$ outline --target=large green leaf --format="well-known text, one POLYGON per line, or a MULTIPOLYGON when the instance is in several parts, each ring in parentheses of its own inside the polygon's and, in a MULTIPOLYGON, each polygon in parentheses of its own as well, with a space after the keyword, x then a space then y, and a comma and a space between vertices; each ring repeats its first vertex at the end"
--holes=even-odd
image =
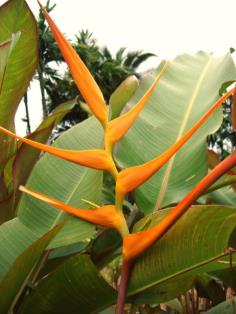
POLYGON ((5 223, 0 226, 0 281, 9 270, 12 265, 17 257, 29 246, 37 239, 37 237, 34 232, 21 223, 21 222, 17 217, 5 223))
POLYGON ((121 253, 122 239, 116 229, 108 229, 101 233, 93 242, 93 244, 91 248, 91 258, 93 262, 97 265, 97 267, 101 268, 105 266, 109 263, 109 261, 113 260, 115 256, 119 256, 121 253))
MULTIPOLYGON (((216 206, 193 206, 160 241, 150 249, 135 263, 132 274, 129 287, 129 297, 128 302, 137 303, 156 303, 165 302, 178 296, 194 285, 194 280, 199 273, 222 268, 222 264, 220 260, 226 254, 226 250, 229 245, 229 239, 236 224, 236 213, 235 208, 216 206)), ((82 313, 95 313, 104 308, 115 303, 115 294, 107 294, 106 298, 104 299, 100 289, 91 278, 87 266, 82 267, 76 260, 83 257, 75 257, 68 260, 38 286, 33 292, 25 303, 21 313, 28 313, 34 304, 39 304, 38 313, 62 313, 65 308, 71 313, 76 313, 76 309, 80 308, 82 313), (96 307, 93 299, 87 299, 87 295, 92 296, 92 285, 97 291, 96 295, 98 302, 96 307), (83 273, 85 279, 80 279, 83 273), (75 262, 77 267, 73 268, 75 262), (84 272, 80 273, 81 268, 84 272)), ((137 224, 136 231, 152 225, 164 217, 170 211, 167 209, 145 218, 137 224)))
POLYGON ((211 193, 210 194, 210 199, 211 199, 213 203, 220 204, 230 205, 234 206, 236 203, 236 192, 231 186, 227 186, 223 188, 222 188, 211 193))
MULTIPOLYGON (((117 160, 121 167, 127 167, 145 162, 160 154, 173 144, 210 108, 219 97, 218 91, 223 82, 236 78, 235 66, 229 53, 221 58, 202 52, 195 55, 181 55, 171 62, 161 79, 156 89, 135 124, 117 146, 116 152, 117 160)), ((177 153, 175 157, 152 178, 135 192, 137 202, 139 206, 145 213, 149 213, 155 208, 159 208, 178 201, 192 189, 207 172, 207 162, 206 135, 213 132, 221 125, 222 115, 219 110, 210 120, 205 123, 185 146, 177 153)), ((141 80, 140 85, 130 106, 137 102, 148 88, 153 80, 153 76, 146 76, 141 80)), ((157 69, 158 73, 162 66, 157 69)))
MULTIPOLYGON (((9 57, 3 79, 0 97, 0 125, 10 130, 14 130, 14 117, 19 103, 31 79, 38 62, 38 48, 37 27, 36 22, 28 6, 24 0, 10 0, 0 7, 0 43, 12 37, 13 32, 14 33, 20 32, 20 37, 16 44, 13 48, 9 57)), ((1 153, 0 160, 0 171, 4 164, 14 151, 14 140, 1 133, 0 136, 1 153)))
MULTIPOLYGON (((189 210, 167 234, 141 258, 136 263, 134 267, 129 290, 129 294, 133 295, 132 302, 162 302, 171 299, 190 288, 193 284, 195 275, 201 271, 217 269, 222 265, 217 262, 213 263, 213 260, 218 260, 223 255, 228 244, 231 233, 235 226, 236 213, 234 208, 230 208, 218 206, 194 206, 189 210)), ((83 308, 83 313, 90 312, 90 306, 94 306, 94 302, 90 301, 90 305, 87 304, 83 294, 91 292, 89 287, 82 286, 77 286, 77 273, 69 260, 45 281, 34 291, 26 303, 23 313, 27 313, 34 302, 39 302, 42 313, 60 313, 59 309, 64 310, 60 302, 61 299, 66 308, 70 308, 72 314, 78 306, 83 308), (59 286, 55 292, 54 283, 60 281, 62 274, 67 280, 62 280, 64 287, 71 282, 70 276, 73 276, 72 284, 76 286, 75 290, 67 289, 72 293, 64 294, 62 298, 56 298, 64 290, 59 286), (75 299, 72 291, 81 296, 83 303, 80 298, 75 299), (45 291, 53 291, 49 294, 45 294, 45 291)), ((143 229, 144 225, 148 225, 149 220, 149 227, 165 216, 170 210, 165 210, 161 212, 146 218, 138 224, 137 229, 143 229)), ((99 297, 101 303, 97 304, 96 311, 115 302, 114 296, 107 295, 105 300, 99 297)), ((87 277, 87 281, 81 279, 80 282, 90 282, 90 277, 87 277)), ((95 290, 99 291, 98 285, 95 290)), ((85 267, 80 267, 84 270, 85 267)))
MULTIPOLYGON (((5 73, 6 73, 6 69, 9 57, 10 57, 11 50, 12 50, 14 46, 12 38, 10 39, 3 41, 5 42, 0 43, 0 93, 1 95, 1 90, 4 79, 5 73)), ((17 37, 20 35, 19 33, 17 37)), ((11 36, 14 37, 15 35, 11 36)))
MULTIPOLYGON (((7 65, 11 52, 18 40, 20 35, 19 33, 12 35, 12 38, 0 43, 0 97, 4 80, 6 72, 7 65)), ((7 187, 5 182, 4 181, 2 173, 0 176, 0 203, 1 203, 6 200, 5 199, 7 195, 7 187)), ((4 151, 5 147, 9 149, 9 143, 3 142, 0 144, 1 146, 2 154, 2 157, 0 157, 0 161, 4 162, 0 165, 0 174, 4 167, 4 164, 5 158, 4 151)), ((0 215, 1 218, 6 215, 1 212, 0 215)), ((12 148, 14 145, 14 143, 12 143, 12 148)))
POLYGON ((18 256, 14 263, 3 279, 0 284, 0 300, 1 298, 0 307, 0 313, 6 313, 12 309, 13 309, 23 290, 27 283, 27 281, 32 274, 36 265, 39 261, 44 251, 52 239, 61 228, 62 224, 56 226, 41 238, 37 240, 25 250, 22 254, 18 256))
MULTIPOLYGON (((76 207, 88 208, 89 206, 81 200, 85 199, 96 203, 100 203, 100 198, 102 182, 102 172, 84 167, 79 166, 72 163, 47 154, 45 154, 38 162, 34 168, 26 186, 72 205, 76 207)), ((55 208, 27 195, 23 195, 19 204, 18 216, 24 225, 33 231, 38 237, 46 232, 67 215, 62 211, 55 208)), ((102 148, 103 136, 102 129, 99 124, 93 117, 66 131, 60 138, 54 142, 55 146, 67 149, 82 149, 102 148)), ((51 245, 54 247, 62 246, 91 238, 95 230, 95 226, 76 218, 71 218, 69 222, 57 236, 51 245)))
POLYGON ((34 308, 34 314, 62 314, 67 313, 74 314, 81 313, 79 314, 98 313, 105 308, 115 302, 116 298, 116 293, 114 289, 107 284, 101 276, 96 268, 87 256, 78 256, 78 255, 66 261, 63 265, 59 267, 36 287, 25 301, 20 311, 21 314, 32 313, 32 308, 34 308), (37 304, 36 307, 33 305, 37 304))
MULTIPOLYGON (((229 257, 225 257, 225 258, 221 260, 222 267, 209 273, 209 275, 219 279, 222 283, 223 282, 226 287, 231 287, 235 292, 236 288, 236 255, 232 249, 232 253, 229 257)), ((230 247, 235 248, 236 244, 236 228, 232 234, 230 241, 230 247)))
MULTIPOLYGON (((236 225, 236 209, 231 207, 215 206, 208 206, 193 206, 188 211, 166 234, 160 241, 151 248, 141 257, 137 261, 134 266, 129 288, 129 295, 138 294, 133 297, 136 302, 140 302, 146 300, 154 299, 156 303, 167 301, 183 293, 193 285, 195 275, 205 271, 219 269, 223 267, 218 261, 224 255, 229 244, 230 237, 236 225)), ((147 228, 163 218, 170 211, 167 209, 147 217, 138 223, 136 229, 147 228)))

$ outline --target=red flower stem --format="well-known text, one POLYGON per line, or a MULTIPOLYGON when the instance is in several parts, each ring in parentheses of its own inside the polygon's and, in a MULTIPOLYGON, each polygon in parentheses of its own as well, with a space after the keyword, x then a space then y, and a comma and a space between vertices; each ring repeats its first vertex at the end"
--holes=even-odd
POLYGON ((132 261, 123 261, 122 270, 119 288, 118 291, 118 296, 116 308, 115 314, 124 314, 124 309, 126 298, 128 286, 133 264, 132 261))

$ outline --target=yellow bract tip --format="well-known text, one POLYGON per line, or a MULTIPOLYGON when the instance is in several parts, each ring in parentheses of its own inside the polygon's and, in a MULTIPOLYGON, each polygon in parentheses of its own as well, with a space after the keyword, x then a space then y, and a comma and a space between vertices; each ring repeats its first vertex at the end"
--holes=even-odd
POLYGON ((71 73, 85 101, 90 108, 93 113, 103 126, 105 129, 108 121, 108 117, 106 105, 101 91, 88 69, 83 62, 71 45, 66 39, 39 1, 38 2, 42 11, 50 27, 55 39, 57 42, 63 56, 70 69, 71 73))
POLYGON ((134 107, 131 110, 117 118, 109 122, 107 126, 106 139, 105 138, 106 143, 106 147, 110 148, 113 144, 120 140, 127 132, 129 129, 134 123, 138 117, 140 113, 146 104, 148 100, 157 86, 158 83, 165 72, 169 64, 169 61, 166 61, 160 72, 157 76, 154 81, 150 87, 147 91, 134 107))

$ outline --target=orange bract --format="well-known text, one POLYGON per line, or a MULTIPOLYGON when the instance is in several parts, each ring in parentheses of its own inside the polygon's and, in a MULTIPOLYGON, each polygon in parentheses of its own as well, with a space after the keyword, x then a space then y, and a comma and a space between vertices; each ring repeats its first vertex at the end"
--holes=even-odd
POLYGON ((102 124, 105 129, 108 119, 106 105, 101 91, 94 79, 85 65, 81 59, 73 48, 58 28, 47 12, 40 3, 39 1, 38 1, 42 11, 51 29, 55 39, 57 42, 63 56, 71 71, 73 77, 84 99, 89 107, 96 117, 102 124))
POLYGON ((198 198, 202 193, 206 190, 219 178, 224 174, 228 172, 230 169, 236 165, 236 151, 218 165, 205 177, 199 182, 191 192, 187 194, 171 212, 160 222, 146 231, 141 232, 134 234, 127 235, 124 239, 123 246, 123 256, 125 261, 131 260, 136 258, 163 236, 180 218, 187 210, 198 198))
POLYGON ((113 205, 108 205, 100 207, 93 209, 85 209, 75 208, 71 206, 54 199, 43 194, 32 190, 22 186, 21 185, 20 190, 40 200, 58 208, 70 214, 92 223, 100 225, 109 228, 115 228, 119 230, 122 228, 123 221, 122 216, 118 213, 113 205))
POLYGON ((168 60, 164 65, 160 73, 155 79, 151 86, 141 99, 138 102, 130 111, 113 120, 108 123, 106 134, 106 146, 109 147, 122 138, 134 123, 150 97, 167 68, 169 64, 168 60))
POLYGON ((173 145, 162 154, 152 160, 141 165, 136 166, 128 168, 124 170, 119 173, 117 179, 116 190, 117 196, 120 202, 124 199, 125 194, 135 189, 141 185, 146 181, 162 167, 191 137, 199 128, 211 115, 214 111, 215 112, 228 97, 233 94, 235 88, 233 88, 220 98, 194 126, 181 138, 173 145))
POLYGON ((116 169, 114 164, 111 158, 105 150, 86 150, 82 151, 74 150, 66 150, 46 145, 19 136, 13 133, 2 127, 0 127, 0 131, 27 144, 57 157, 70 161, 77 164, 96 169, 110 171, 115 177, 116 173, 116 169))

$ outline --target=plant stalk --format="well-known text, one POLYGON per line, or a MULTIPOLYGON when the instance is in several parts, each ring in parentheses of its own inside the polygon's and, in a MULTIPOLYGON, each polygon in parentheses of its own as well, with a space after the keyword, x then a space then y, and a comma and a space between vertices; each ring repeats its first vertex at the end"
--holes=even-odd
POLYGON ((126 298, 128 287, 130 277, 132 270, 133 262, 131 261, 123 261, 122 270, 119 288, 118 291, 118 296, 116 308, 115 314, 124 314, 124 309, 126 298))
POLYGON ((27 134, 30 134, 31 132, 30 119, 28 107, 28 95, 27 90, 24 95, 24 100, 26 115, 27 132, 27 134))
POLYGON ((46 103, 45 90, 45 83, 43 75, 43 71, 41 65, 39 65, 38 68, 38 74, 40 86, 41 97, 42 101, 43 118, 44 120, 48 115, 46 103))

